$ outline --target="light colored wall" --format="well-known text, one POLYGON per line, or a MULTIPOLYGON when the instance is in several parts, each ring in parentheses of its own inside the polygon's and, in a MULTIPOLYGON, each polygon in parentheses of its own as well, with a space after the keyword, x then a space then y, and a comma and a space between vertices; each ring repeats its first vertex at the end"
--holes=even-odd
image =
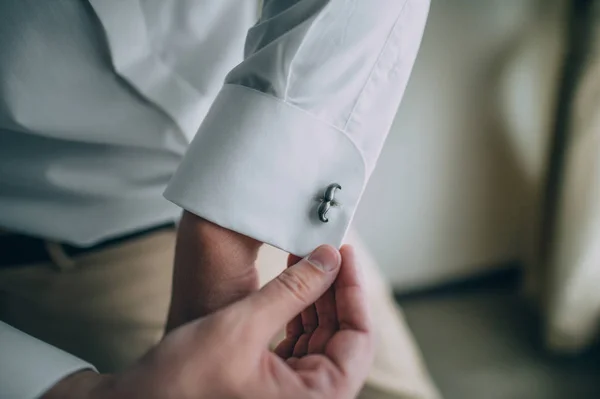
POLYGON ((521 256, 525 238, 526 224, 530 223, 544 169, 557 71, 559 66, 563 22, 560 1, 514 0, 433 0, 423 43, 407 90, 385 148, 357 213, 355 224, 396 288, 415 288, 478 272, 521 256))

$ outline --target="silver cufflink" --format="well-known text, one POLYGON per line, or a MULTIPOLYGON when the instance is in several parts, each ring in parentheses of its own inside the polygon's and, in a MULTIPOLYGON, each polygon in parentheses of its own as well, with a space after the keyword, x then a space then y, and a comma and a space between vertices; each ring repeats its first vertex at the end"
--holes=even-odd
POLYGON ((326 224, 329 220, 326 215, 332 207, 335 207, 340 205, 335 199, 336 190, 341 190, 341 186, 337 183, 333 183, 328 186, 325 190, 322 196, 318 198, 320 203, 317 209, 318 216, 320 221, 326 224))

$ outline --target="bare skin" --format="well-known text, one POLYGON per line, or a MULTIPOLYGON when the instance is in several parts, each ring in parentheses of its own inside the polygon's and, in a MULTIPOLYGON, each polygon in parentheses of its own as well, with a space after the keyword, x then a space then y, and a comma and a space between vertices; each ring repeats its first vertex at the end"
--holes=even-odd
POLYGON ((214 224, 186 211, 183 215, 179 226, 174 267, 172 297, 167 326, 167 332, 185 323, 207 315, 250 294, 258 289, 258 274, 255 265, 261 242, 214 224))
POLYGON ((76 373, 64 379, 42 397, 46 399, 67 398, 129 398, 133 397, 177 399, 198 398, 351 398, 356 396, 366 377, 373 358, 373 334, 366 300, 364 283, 361 278, 353 251, 350 247, 343 247, 340 252, 329 246, 321 246, 307 259, 289 258, 290 267, 259 291, 208 316, 182 326, 169 333, 161 343, 130 369, 118 375, 100 375, 90 371, 76 373), (286 323, 286 337, 273 352, 268 349, 270 340, 286 323))

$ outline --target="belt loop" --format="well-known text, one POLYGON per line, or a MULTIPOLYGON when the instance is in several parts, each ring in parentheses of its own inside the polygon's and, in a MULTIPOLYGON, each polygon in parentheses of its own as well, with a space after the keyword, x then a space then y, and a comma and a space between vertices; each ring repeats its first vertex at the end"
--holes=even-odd
POLYGON ((61 243, 45 241, 45 247, 52 262, 58 270, 64 272, 71 271, 75 269, 76 263, 65 251, 61 243))

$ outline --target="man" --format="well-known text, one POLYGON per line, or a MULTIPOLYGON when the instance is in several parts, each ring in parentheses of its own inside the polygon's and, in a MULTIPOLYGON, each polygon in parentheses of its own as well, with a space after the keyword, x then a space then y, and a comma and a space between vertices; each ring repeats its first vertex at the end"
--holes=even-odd
MULTIPOLYGON (((212 312, 257 290, 256 256, 263 241, 302 257, 321 244, 340 245, 380 151, 403 92, 418 49, 429 3, 423 0, 265 0, 259 22, 243 35, 255 18, 256 6, 249 1, 146 0, 37 1, 9 0, 0 4, 0 77, 1 169, 0 224, 5 231, 2 275, 3 321, 94 362, 102 370, 116 370, 133 361, 157 341, 166 314, 165 281, 169 281, 168 254, 178 209, 164 201, 161 194, 170 180, 165 197, 185 209, 179 229, 168 330, 212 312), (237 59, 245 46, 245 60, 237 59)), ((57 381, 69 371, 40 360, 26 369, 51 371, 57 381)), ((304 313, 303 320, 309 330, 314 324, 314 313, 304 313)))

